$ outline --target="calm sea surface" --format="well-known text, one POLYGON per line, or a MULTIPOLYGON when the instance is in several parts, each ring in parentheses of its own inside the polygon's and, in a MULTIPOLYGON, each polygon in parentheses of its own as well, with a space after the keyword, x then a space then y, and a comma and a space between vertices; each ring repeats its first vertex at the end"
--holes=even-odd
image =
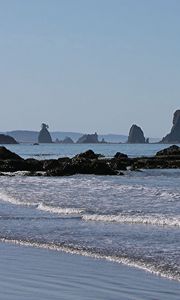
MULTIPOLYGON (((12 177, 6 176, 0 177, 0 239, 4 241, 11 241, 15 243, 23 244, 75 253, 114 261, 145 269, 156 274, 180 281, 180 170, 164 170, 144 170, 140 172, 126 172, 125 176, 108 176, 78 175, 66 177, 26 177, 21 174, 12 177)), ((67 156, 72 156, 88 149, 92 149, 109 157, 114 155, 118 150, 131 156, 153 155, 159 150, 167 146, 156 144, 146 145, 130 145, 126 144, 104 145, 44 145, 34 146, 28 145, 16 145, 8 146, 9 149, 17 153, 25 158, 32 157, 40 159, 67 156)))

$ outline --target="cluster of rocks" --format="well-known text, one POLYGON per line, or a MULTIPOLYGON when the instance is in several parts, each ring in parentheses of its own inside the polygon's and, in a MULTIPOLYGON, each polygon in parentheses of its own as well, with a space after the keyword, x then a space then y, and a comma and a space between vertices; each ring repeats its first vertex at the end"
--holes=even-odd
MULTIPOLYGON (((159 143, 166 143, 173 144, 180 143, 180 110, 176 110, 173 117, 173 125, 171 130, 170 133, 165 136, 159 143)), ((149 143, 149 138, 145 138, 144 132, 143 132, 142 128, 138 126, 135 124, 133 124, 130 129, 128 137, 127 143, 134 144, 142 144, 149 143)), ((106 143, 106 142, 103 138, 102 141, 99 141, 98 136, 99 135, 95 132, 94 134, 87 134, 83 135, 78 139, 76 143, 91 144, 106 143)), ((48 130, 49 126, 47 124, 43 123, 42 122, 40 133, 39 131, 38 139, 38 143, 53 143, 50 133, 48 130)), ((0 144, 17 144, 18 142, 12 137, 7 135, 1 134, 0 135, 0 144)), ((62 140, 56 139, 55 143, 68 144, 73 144, 74 142, 71 137, 66 137, 62 140)))
POLYGON ((3 175, 3 172, 8 172, 27 171, 26 175, 30 175, 59 176, 64 176, 78 174, 112 175, 123 175, 123 171, 128 169, 133 170, 152 168, 180 168, 180 147, 173 145, 173 146, 158 152, 155 156, 151 157, 144 157, 130 158, 125 154, 117 152, 113 158, 106 158, 99 154, 95 153, 91 150, 79 154, 72 158, 67 157, 56 159, 43 160, 29 159, 24 159, 4 147, 0 147, 0 174, 3 175))
MULTIPOLYGON (((43 123, 42 122, 41 128, 42 126, 40 133, 39 131, 38 139, 38 143, 51 143, 53 142, 49 131, 48 130, 49 126, 47 124, 43 123)), ((98 136, 97 133, 93 133, 95 134, 87 134, 83 135, 78 139, 76 143, 80 144, 81 143, 85 144, 87 143, 91 144, 90 143, 96 144, 99 143, 105 143, 104 139, 103 138, 101 142, 98 140, 98 136)), ((62 140, 57 139, 56 138, 55 143, 66 144, 73 144, 74 142, 71 138, 67 136, 62 140)))

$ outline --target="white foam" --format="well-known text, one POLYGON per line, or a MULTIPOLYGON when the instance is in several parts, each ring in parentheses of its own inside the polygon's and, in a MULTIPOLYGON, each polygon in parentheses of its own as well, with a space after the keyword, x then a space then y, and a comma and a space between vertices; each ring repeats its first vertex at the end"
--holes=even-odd
POLYGON ((128 258, 106 255, 101 254, 92 252, 89 250, 81 250, 70 247, 46 243, 42 243, 27 241, 12 239, 4 238, 0 238, 0 242, 10 243, 22 246, 40 248, 47 249, 55 251, 59 251, 75 255, 80 255, 93 258, 96 259, 104 259, 113 262, 120 263, 126 265, 130 267, 138 268, 156 275, 170 279, 180 281, 180 275, 175 275, 168 271, 158 270, 157 266, 155 266, 152 264, 141 261, 139 261, 128 258))
POLYGON ((38 204, 39 203, 32 203, 27 201, 23 201, 16 199, 16 198, 4 193, 0 192, 0 200, 4 201, 2 202, 6 202, 16 205, 21 205, 30 207, 34 207, 36 208, 38 204))
POLYGON ((47 212, 54 214, 69 215, 75 215, 83 213, 84 210, 82 209, 64 207, 57 207, 40 203, 33 203, 26 201, 19 200, 7 194, 0 192, 0 198, 3 202, 7 202, 12 204, 15 205, 20 205, 35 208, 42 211, 47 212))
POLYGON ((66 208, 58 207, 57 207, 46 205, 42 203, 38 205, 37 209, 41 210, 42 211, 49 212, 55 214, 61 214, 68 215, 81 214, 83 211, 83 209, 70 208, 64 207, 66 208))
POLYGON ((167 217, 159 214, 157 215, 146 215, 142 216, 134 215, 133 216, 129 215, 125 215, 121 214, 117 215, 108 215, 90 214, 86 214, 81 216, 84 221, 111 222, 128 224, 143 224, 161 226, 176 226, 180 227, 180 216, 174 217, 167 217))

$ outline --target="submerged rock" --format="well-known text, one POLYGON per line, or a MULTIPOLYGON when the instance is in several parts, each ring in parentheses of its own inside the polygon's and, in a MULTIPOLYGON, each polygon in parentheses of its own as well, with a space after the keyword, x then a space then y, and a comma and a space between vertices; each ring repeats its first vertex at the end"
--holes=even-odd
POLYGON ((47 124, 43 123, 42 124, 41 128, 42 126, 42 128, 40 132, 39 133, 38 139, 38 143, 52 143, 52 139, 50 134, 48 130, 49 126, 47 124))
POLYGON ((144 134, 141 128, 134 124, 130 129, 128 139, 128 141, 126 142, 131 143, 145 143, 146 141, 144 135, 144 134))

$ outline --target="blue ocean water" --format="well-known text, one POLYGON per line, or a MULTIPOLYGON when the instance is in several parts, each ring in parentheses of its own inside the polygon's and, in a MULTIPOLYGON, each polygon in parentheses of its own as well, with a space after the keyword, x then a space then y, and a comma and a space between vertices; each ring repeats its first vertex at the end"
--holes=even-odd
POLYGON ((18 144, 16 145, 4 145, 9 149, 15 152, 24 158, 32 157, 38 159, 42 159, 55 158, 67 156, 72 157, 75 155, 90 149, 97 153, 100 153, 108 157, 113 157, 117 151, 122 152, 127 154, 131 157, 140 156, 149 156, 153 155, 158 151, 171 145, 155 144, 98 144, 42 144, 38 145, 26 144, 18 144))
MULTIPOLYGON (((79 175, 64 177, 27 177, 19 173, 15 176, 1 176, 0 195, 0 240, 5 241, 68 252, 105 259, 141 268, 159 275, 180 281, 180 170, 164 170, 142 170, 142 172, 125 171, 125 176, 109 176, 79 175)), ((92 149, 109 157, 114 155, 118 150, 131 156, 152 155, 166 146, 157 144, 143 145, 110 144, 100 145, 42 145, 36 146, 28 145, 12 145, 8 148, 24 157, 47 158, 52 158, 64 156, 72 156, 88 149, 92 149)))

